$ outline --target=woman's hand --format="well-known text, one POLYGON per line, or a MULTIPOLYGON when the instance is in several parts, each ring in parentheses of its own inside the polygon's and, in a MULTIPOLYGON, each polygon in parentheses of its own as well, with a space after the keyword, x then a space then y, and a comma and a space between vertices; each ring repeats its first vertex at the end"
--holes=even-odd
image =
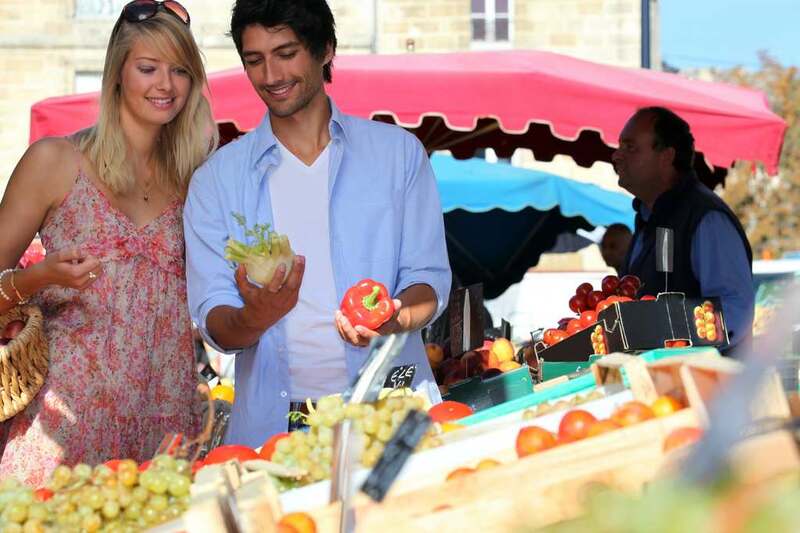
POLYGON ((16 276, 21 277, 24 272, 36 277, 39 281, 37 290, 45 286, 53 285, 68 288, 83 290, 90 286, 103 272, 102 266, 98 258, 92 255, 84 253, 77 248, 70 248, 48 253, 43 261, 34 265, 23 271, 18 272, 16 276))

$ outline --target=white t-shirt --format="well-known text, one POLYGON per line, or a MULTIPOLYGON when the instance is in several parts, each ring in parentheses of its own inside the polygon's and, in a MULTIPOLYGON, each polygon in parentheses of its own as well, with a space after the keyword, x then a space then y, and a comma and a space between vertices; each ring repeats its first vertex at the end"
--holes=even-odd
POLYGON ((297 306, 284 317, 289 359, 292 401, 317 400, 320 396, 342 392, 349 384, 346 367, 345 347, 334 325, 335 312, 339 305, 335 289, 330 247, 328 186, 329 180, 329 144, 311 166, 307 166, 278 141, 282 161, 269 180, 274 226, 273 230, 288 236, 294 252, 307 258, 297 306))

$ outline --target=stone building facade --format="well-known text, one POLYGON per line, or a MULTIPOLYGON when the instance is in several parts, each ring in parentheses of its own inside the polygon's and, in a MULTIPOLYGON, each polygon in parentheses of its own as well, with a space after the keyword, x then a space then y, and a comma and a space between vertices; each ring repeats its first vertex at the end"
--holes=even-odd
MULTIPOLYGON (((640 64, 640 0, 329 0, 337 18, 340 53, 368 53, 439 52, 478 49, 505 49, 518 48, 550 50, 600 62, 633 67, 640 64)), ((99 89, 105 49, 111 28, 125 0, 0 0, 0 7, 0 142, 0 191, 4 190, 6 181, 28 144, 30 105, 44 98, 99 89)), ((213 71, 240 65, 230 38, 225 36, 232 0, 181 0, 192 16, 192 28, 205 56, 207 69, 213 71)), ((653 65, 659 65, 657 18, 653 15, 653 65)))

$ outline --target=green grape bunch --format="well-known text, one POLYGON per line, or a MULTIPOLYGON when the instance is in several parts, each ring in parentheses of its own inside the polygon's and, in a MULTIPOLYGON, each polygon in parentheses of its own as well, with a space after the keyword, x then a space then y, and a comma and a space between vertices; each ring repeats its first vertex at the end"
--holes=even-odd
MULTIPOLYGON (((376 464, 383 452, 385 446, 411 409, 423 411, 425 402, 420 396, 407 395, 390 395, 373 404, 367 403, 345 403, 340 395, 333 395, 320 398, 315 409, 307 415, 292 412, 290 416, 305 418, 305 423, 309 426, 308 431, 294 431, 288 437, 278 441, 271 459, 273 462, 305 471, 306 475, 299 480, 300 486, 330 478, 333 453, 333 445, 334 427, 345 418, 351 420, 354 428, 362 437, 363 447, 360 459, 363 466, 370 468, 376 464)), ((438 446, 441 442, 436 435, 436 429, 432 427, 420 443, 417 449, 421 450, 438 446)))
POLYGON ((35 491, 10 478, 0 482, 0 533, 38 533, 61 532, 67 533, 120 532, 136 532, 179 518, 189 506, 191 482, 191 466, 189 462, 166 455, 159 455, 153 459, 149 467, 141 473, 137 463, 131 459, 119 461, 115 470, 106 465, 99 465, 93 468, 83 463, 71 467, 62 464, 55 469, 45 487, 35 491))

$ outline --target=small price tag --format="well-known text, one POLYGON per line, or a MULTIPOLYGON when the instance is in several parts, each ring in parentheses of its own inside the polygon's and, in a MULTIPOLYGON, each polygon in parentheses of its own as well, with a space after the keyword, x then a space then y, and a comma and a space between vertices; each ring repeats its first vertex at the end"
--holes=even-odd
POLYGON ((411 410, 386 445, 383 453, 360 489, 375 501, 381 502, 415 448, 424 436, 432 422, 431 418, 424 412, 411 410))
POLYGON ((416 367, 415 363, 410 365, 403 365, 392 368, 388 374, 384 384, 384 387, 393 389, 411 387, 412 382, 416 371, 416 367))

